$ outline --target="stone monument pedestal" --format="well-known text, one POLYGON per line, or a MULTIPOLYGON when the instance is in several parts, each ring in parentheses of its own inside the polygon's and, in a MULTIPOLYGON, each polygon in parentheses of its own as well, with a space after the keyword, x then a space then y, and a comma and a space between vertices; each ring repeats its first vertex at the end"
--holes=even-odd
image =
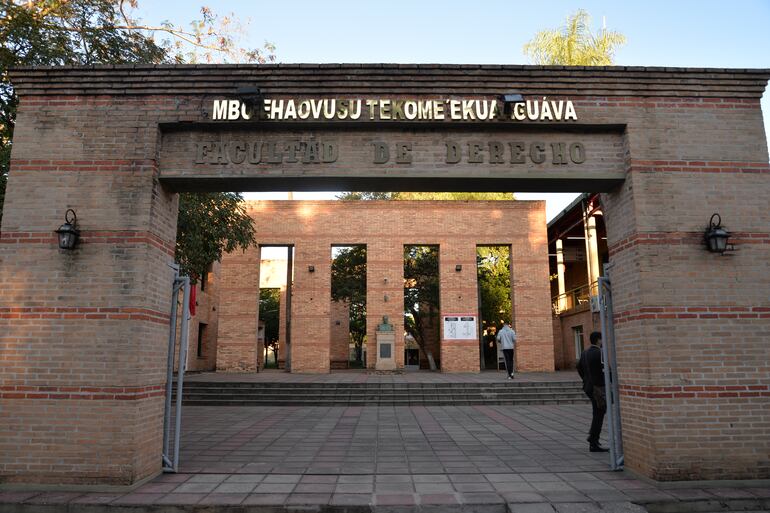
POLYGON ((376 333, 377 355, 375 366, 376 371, 393 371, 397 368, 394 354, 395 348, 395 333, 392 325, 388 321, 388 317, 384 315, 382 323, 377 326, 376 333))

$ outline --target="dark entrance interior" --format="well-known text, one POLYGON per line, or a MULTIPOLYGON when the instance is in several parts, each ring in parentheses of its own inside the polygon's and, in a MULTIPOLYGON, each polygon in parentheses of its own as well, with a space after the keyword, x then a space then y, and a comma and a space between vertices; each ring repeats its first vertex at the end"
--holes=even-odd
POLYGON ((478 298, 480 317, 480 365, 482 370, 495 370, 499 369, 500 355, 496 341, 496 331, 501 328, 504 320, 511 322, 512 308, 512 298, 510 261, 511 247, 506 245, 486 245, 477 247, 477 270, 478 298))
POLYGON ((419 358, 419 368, 435 370, 440 369, 439 292, 439 246, 406 245, 404 249, 404 325, 407 336, 405 342, 405 364, 414 364, 415 349, 419 358))

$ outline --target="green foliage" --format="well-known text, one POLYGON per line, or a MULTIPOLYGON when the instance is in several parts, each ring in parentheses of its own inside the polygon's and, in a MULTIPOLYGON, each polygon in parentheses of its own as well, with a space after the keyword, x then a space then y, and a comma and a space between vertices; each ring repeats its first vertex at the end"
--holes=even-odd
MULTIPOLYGON (((138 0, 0 0, 0 220, 9 165, 14 124, 18 101, 8 77, 8 68, 14 66, 154 63, 211 62, 263 62, 275 60, 275 47, 269 43, 258 49, 239 48, 237 38, 243 31, 232 14, 220 17, 206 7, 201 7, 201 19, 192 21, 188 30, 165 22, 156 26, 148 25, 131 15, 138 6, 138 0)), ((222 253, 254 242, 252 223, 240 208, 241 196, 224 193, 201 195, 180 195, 180 224, 177 237, 177 258, 185 272, 196 278, 222 253), (206 212, 208 206, 215 210, 206 212)))
POLYGON ((477 249, 478 280, 481 308, 480 315, 482 321, 486 321, 486 325, 500 327, 503 320, 511 321, 512 308, 511 299, 510 266, 510 252, 508 246, 484 246, 477 249))
POLYGON ((349 307, 350 336, 356 348, 356 361, 361 362, 361 349, 366 337, 366 246, 359 245, 340 249, 334 257, 331 268, 331 292, 332 300, 346 303, 349 307))
POLYGON ((591 18, 587 12, 581 9, 566 18, 565 25, 557 29, 549 29, 538 32, 523 48, 524 52, 534 64, 547 65, 569 65, 592 66, 613 65, 615 50, 626 42, 625 36, 618 32, 602 29, 596 34, 592 33, 590 27, 591 18))
POLYGON ((275 361, 277 362, 277 344, 279 337, 280 305, 280 289, 276 288, 264 288, 260 289, 259 308, 259 319, 265 323, 265 331, 264 335, 265 345, 273 351, 275 361))
POLYGON ((67 65, 109 63, 164 62, 166 53, 154 41, 138 33, 115 30, 119 15, 116 9, 117 4, 110 0, 58 0, 20 2, 4 0, 0 4, 0 177, 0 211, 3 203, 6 180, 9 169, 12 137, 18 100, 8 77, 8 69, 12 66, 43 65, 67 65))
POLYGON ((439 309, 439 248, 435 246, 404 246, 404 291, 405 331, 412 336, 417 344, 426 356, 432 361, 432 356, 427 349, 425 336, 428 326, 437 326, 439 309))
POLYGON ((482 200, 514 200, 514 194, 507 192, 403 192, 398 194, 398 200, 459 200, 465 201, 482 200))
POLYGON ((504 192, 495 192, 491 193, 475 192, 346 192, 337 196, 337 199, 349 201, 364 200, 463 200, 467 201, 474 200, 515 200, 514 193, 504 192))
POLYGON ((176 259, 181 268, 181 274, 190 276, 194 283, 210 264, 220 259, 223 252, 231 252, 238 248, 246 249, 256 243, 252 221, 242 205, 243 199, 239 193, 180 193, 178 225, 176 245, 176 259))
POLYGON ((384 192, 345 192, 336 196, 337 199, 347 201, 370 200, 387 200, 396 199, 398 193, 384 192))

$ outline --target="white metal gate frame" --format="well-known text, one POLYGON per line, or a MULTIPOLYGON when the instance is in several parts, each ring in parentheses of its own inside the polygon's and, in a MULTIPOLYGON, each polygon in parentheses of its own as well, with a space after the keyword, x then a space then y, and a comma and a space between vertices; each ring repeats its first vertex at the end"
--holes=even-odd
POLYGON ((178 264, 172 264, 175 274, 172 289, 169 336, 168 344, 166 394, 165 399, 162 456, 162 467, 164 472, 177 472, 179 467, 179 456, 184 375, 186 367, 188 344, 188 325, 190 318, 190 280, 188 276, 180 276, 178 264), (181 291, 183 304, 178 364, 178 373, 176 383, 176 397, 175 406, 172 412, 172 404, 174 361, 176 350, 177 316, 179 295, 181 291), (171 434, 172 422, 174 427, 173 448, 171 446, 171 434))
POLYGON ((624 458, 620 414, 618 373, 617 372, 616 343, 614 331, 612 294, 611 283, 608 276, 609 266, 605 266, 604 276, 598 278, 599 296, 599 306, 602 334, 602 353, 604 373, 605 389, 607 393, 607 419, 608 429, 610 466, 611 470, 622 470, 624 465, 624 458))

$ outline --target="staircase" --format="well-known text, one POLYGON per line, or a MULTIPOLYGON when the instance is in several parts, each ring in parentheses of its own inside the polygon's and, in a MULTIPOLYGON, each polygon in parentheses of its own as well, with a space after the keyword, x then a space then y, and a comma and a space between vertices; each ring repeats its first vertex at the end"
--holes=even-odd
POLYGON ((510 381, 499 383, 292 383, 203 382, 191 381, 184 384, 183 401, 184 405, 231 406, 376 406, 453 405, 532 405, 588 403, 579 381, 559 382, 522 382, 510 381))

